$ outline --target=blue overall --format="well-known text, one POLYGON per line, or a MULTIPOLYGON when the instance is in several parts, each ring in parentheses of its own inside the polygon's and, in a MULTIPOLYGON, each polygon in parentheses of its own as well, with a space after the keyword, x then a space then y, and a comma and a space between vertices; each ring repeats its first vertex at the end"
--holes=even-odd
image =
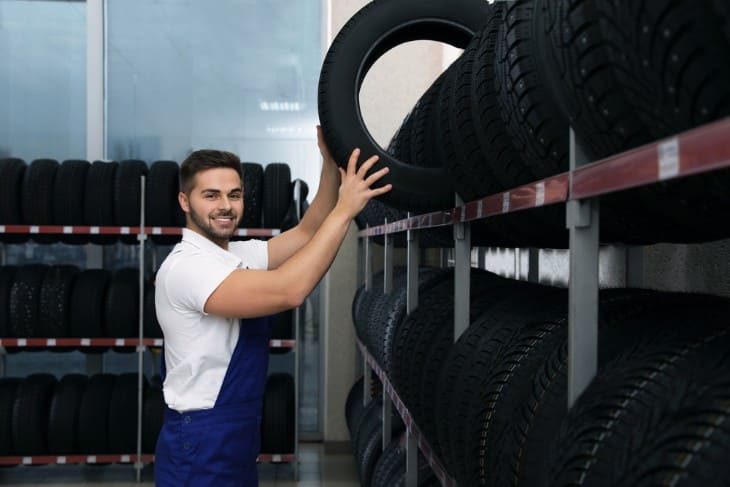
POLYGON ((269 356, 270 317, 241 320, 239 338, 233 353, 214 407, 210 409, 191 411, 182 413, 166 408, 163 426, 158 439, 155 454, 155 484, 159 487, 203 487, 207 486, 224 487, 254 487, 258 485, 257 466, 256 461, 260 447, 260 427, 269 356))

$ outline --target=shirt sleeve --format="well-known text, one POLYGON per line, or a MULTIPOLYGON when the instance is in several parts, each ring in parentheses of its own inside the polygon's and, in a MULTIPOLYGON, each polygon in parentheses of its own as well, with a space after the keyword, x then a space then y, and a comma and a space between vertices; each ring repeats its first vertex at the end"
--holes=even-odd
POLYGON ((268 242, 261 240, 249 240, 245 241, 229 242, 229 251, 241 259, 243 268, 262 270, 268 269, 268 242))
POLYGON ((194 255, 178 261, 167 272, 164 285, 170 303, 174 306, 186 309, 191 309, 206 314, 204 310, 205 304, 210 296, 235 269, 219 259, 204 255, 194 255))

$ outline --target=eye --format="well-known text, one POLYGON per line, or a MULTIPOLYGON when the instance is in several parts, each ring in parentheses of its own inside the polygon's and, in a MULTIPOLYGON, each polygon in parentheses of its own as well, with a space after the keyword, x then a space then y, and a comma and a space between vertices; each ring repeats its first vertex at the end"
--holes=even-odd
POLYGON ((240 200, 242 198, 242 194, 238 193, 230 195, 230 199, 236 200, 240 200))
POLYGON ((210 200, 214 200, 216 197, 216 195, 211 193, 204 195, 204 198, 210 200))

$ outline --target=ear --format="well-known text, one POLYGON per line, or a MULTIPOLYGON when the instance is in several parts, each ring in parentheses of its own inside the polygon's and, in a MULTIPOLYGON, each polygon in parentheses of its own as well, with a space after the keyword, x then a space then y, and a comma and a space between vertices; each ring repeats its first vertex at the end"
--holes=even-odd
POLYGON ((190 208, 189 201, 187 195, 183 192, 179 192, 178 195, 178 201, 182 209, 186 214, 190 212, 190 208))

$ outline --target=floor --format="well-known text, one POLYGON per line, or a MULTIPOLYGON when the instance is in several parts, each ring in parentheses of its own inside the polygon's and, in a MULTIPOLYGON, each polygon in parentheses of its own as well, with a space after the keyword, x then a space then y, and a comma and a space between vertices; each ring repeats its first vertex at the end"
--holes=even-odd
MULTIPOLYGON (((66 465, 62 466, 36 466, 0 468, 0 485, 8 487, 38 485, 64 487, 86 486, 149 487, 154 485, 154 474, 152 465, 142 470, 142 482, 138 484, 135 480, 133 467, 126 465, 95 466, 83 465, 66 465)), ((321 444, 301 444, 299 454, 299 481, 294 481, 294 469, 292 465, 261 464, 259 467, 260 487, 355 487, 359 485, 353 456, 349 454, 325 454, 321 444)))

